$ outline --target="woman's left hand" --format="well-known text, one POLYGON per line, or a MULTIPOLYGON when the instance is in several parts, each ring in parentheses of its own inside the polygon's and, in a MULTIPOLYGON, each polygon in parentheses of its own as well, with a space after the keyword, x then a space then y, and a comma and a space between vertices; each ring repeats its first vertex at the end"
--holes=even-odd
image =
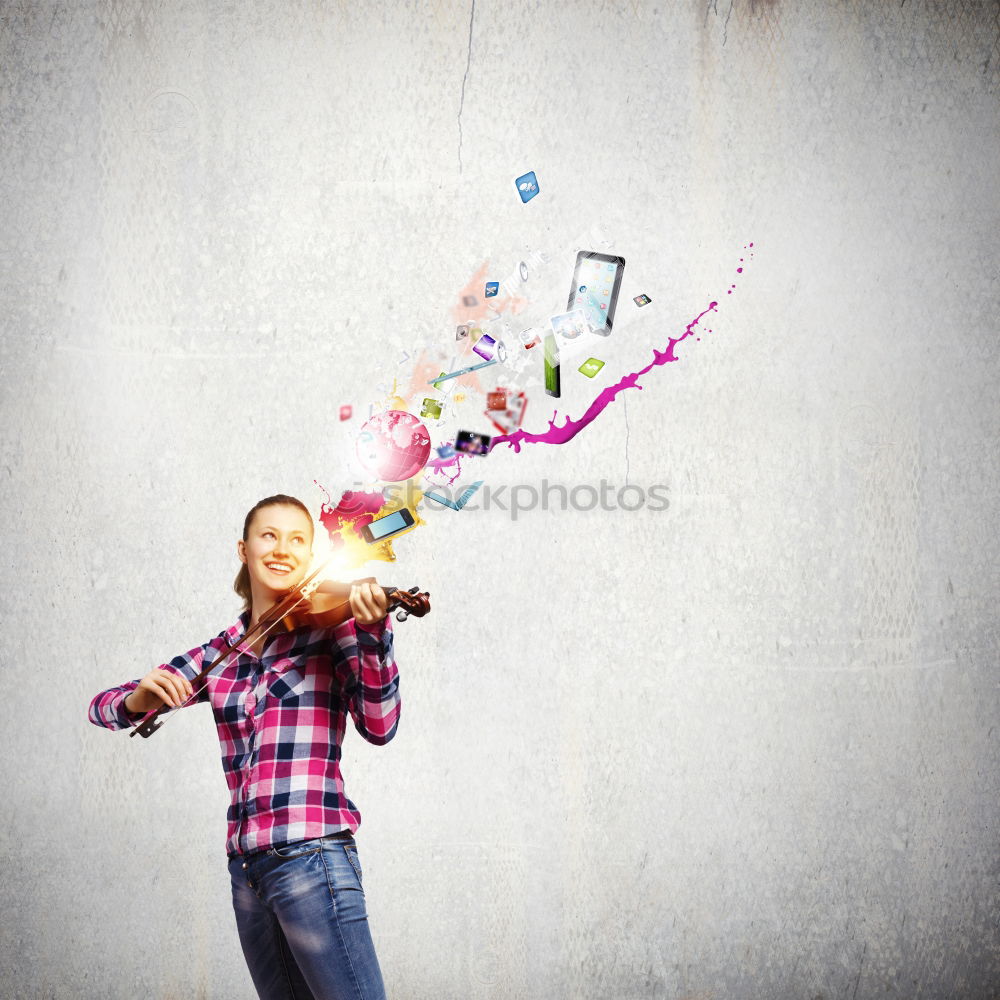
POLYGON ((368 583, 351 585, 350 605, 355 621, 361 625, 372 625, 382 620, 386 614, 388 603, 387 596, 379 585, 368 583))

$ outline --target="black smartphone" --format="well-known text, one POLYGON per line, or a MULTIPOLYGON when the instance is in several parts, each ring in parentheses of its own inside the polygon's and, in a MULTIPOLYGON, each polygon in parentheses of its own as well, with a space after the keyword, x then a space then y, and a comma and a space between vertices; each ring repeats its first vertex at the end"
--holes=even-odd
POLYGON ((561 393, 561 383, 558 350, 554 333, 545 335, 543 352, 544 360, 544 371, 545 391, 549 396, 559 397, 561 393))
POLYGON ((369 524, 362 527, 361 534, 365 541, 371 544, 399 534, 414 526, 415 522, 409 510, 404 508, 374 520, 369 524))
POLYGON ((624 258, 590 251, 579 251, 577 255, 572 284, 566 312, 578 309, 584 310, 588 324, 595 333, 606 337, 611 334, 615 309, 625 264, 624 258))

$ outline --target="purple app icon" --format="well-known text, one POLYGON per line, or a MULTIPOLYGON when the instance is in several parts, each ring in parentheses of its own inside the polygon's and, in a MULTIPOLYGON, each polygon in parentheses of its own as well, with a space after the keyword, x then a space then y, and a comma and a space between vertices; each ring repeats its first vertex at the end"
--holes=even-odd
POLYGON ((496 340, 487 334, 483 334, 478 340, 474 346, 473 351, 483 358, 488 361, 493 359, 496 347, 496 340))

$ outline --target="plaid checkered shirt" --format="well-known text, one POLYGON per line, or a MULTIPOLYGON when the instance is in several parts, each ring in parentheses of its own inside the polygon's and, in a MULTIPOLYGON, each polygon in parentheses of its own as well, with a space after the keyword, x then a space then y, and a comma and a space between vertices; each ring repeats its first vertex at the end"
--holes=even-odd
MULTIPOLYGON (((268 637, 261 658, 239 645, 221 667, 211 672, 191 704, 207 701, 211 703, 221 747, 223 768, 231 796, 226 845, 230 857, 348 829, 356 832, 362 815, 346 796, 339 763, 348 710, 360 735, 373 744, 385 744, 395 735, 400 711, 397 665, 394 660, 392 628, 388 618, 371 626, 357 625, 352 619, 336 628, 318 629, 302 628, 268 637)), ((210 641, 159 666, 191 680, 229 644, 237 646, 248 625, 249 612, 244 612, 235 624, 210 641)), ((139 684, 138 679, 95 695, 88 709, 91 723, 117 731, 137 724, 144 715, 128 712, 122 703, 139 684)))

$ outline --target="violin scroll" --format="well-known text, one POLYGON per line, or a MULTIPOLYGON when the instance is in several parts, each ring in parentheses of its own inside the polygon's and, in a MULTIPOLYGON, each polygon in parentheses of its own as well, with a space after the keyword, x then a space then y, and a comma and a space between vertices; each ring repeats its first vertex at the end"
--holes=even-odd
POLYGON ((420 592, 418 585, 408 591, 394 590, 389 594, 389 604, 387 610, 389 612, 396 608, 400 608, 395 615, 397 621, 402 622, 412 615, 416 617, 424 617, 430 610, 429 592, 420 592))

